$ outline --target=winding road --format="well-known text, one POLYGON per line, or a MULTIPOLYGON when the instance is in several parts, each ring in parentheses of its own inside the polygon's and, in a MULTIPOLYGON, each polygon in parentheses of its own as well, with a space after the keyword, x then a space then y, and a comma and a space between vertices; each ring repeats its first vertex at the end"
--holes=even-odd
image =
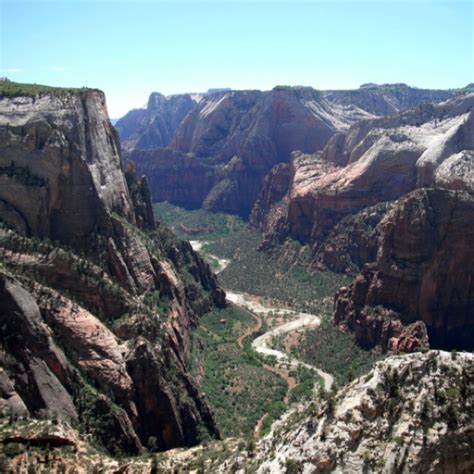
MULTIPOLYGON (((256 338, 252 343, 254 350, 262 355, 275 357, 277 363, 276 367, 287 371, 298 368, 300 366, 313 370, 323 379, 325 390, 329 391, 334 383, 334 379, 331 375, 288 354, 272 347, 272 342, 273 338, 302 329, 310 329, 320 326, 321 320, 318 316, 289 309, 263 305, 253 296, 226 290, 227 300, 247 310, 253 314, 256 320, 256 325, 245 333, 239 337, 238 344, 242 348, 244 338, 256 333, 261 329, 262 323, 262 317, 264 318, 271 313, 278 313, 283 316, 291 317, 292 320, 283 324, 273 328, 256 338)), ((208 254, 206 257, 217 262, 218 266, 216 273, 221 272, 231 261, 217 256, 208 254)), ((191 240, 190 243, 194 250, 199 252, 208 241, 191 240)), ((319 384, 315 384, 315 393, 319 388, 319 384)), ((288 377, 284 377, 290 385, 288 377)))
MULTIPOLYGON (((241 293, 226 291, 227 300, 250 311, 258 316, 266 316, 271 312, 275 312, 292 317, 292 321, 283 324, 271 329, 262 335, 258 337, 251 343, 256 352, 266 356, 272 356, 276 358, 278 366, 291 370, 301 366, 315 371, 324 380, 324 388, 328 391, 330 390, 334 381, 332 376, 318 368, 301 361, 286 353, 272 347, 272 341, 274 337, 281 336, 298 330, 315 328, 319 326, 321 321, 318 316, 293 310, 267 306, 253 300, 252 297, 241 293)), ((319 384, 315 384, 315 391, 319 389, 319 384)))

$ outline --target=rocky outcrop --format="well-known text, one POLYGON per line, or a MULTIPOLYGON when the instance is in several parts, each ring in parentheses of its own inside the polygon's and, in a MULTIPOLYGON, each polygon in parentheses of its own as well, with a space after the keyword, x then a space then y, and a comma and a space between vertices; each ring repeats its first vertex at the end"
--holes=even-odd
POLYGON ((186 115, 196 107, 201 97, 201 94, 186 94, 166 96, 156 92, 150 95, 146 109, 136 109, 129 112, 122 118, 116 122, 115 127, 119 133, 124 151, 130 151, 135 148, 140 149, 147 149, 168 146, 176 130, 186 115))
POLYGON ((383 225, 381 225, 385 216, 394 206, 393 202, 381 203, 368 207, 357 213, 344 218, 330 230, 327 237, 320 244, 316 246, 313 255, 311 265, 322 270, 327 269, 338 273, 355 274, 367 263, 375 262, 380 244, 383 225))
POLYGON ((17 230, 29 236, 33 235, 64 243, 76 248, 85 248, 93 242, 96 234, 105 232, 109 223, 106 215, 114 211, 134 223, 134 216, 129 202, 127 186, 120 165, 119 145, 115 132, 108 119, 104 95, 98 91, 86 91, 74 93, 45 94, 34 97, 22 96, 0 98, 0 198, 3 220, 14 225, 17 230))
MULTIPOLYGON (((377 363, 370 373, 346 386, 326 402, 311 402, 293 409, 272 427, 272 431, 257 447, 253 463, 246 464, 261 473, 308 472, 314 473, 373 472, 387 473, 432 472, 468 473, 474 468, 474 437, 470 412, 473 402, 472 379, 474 360, 471 353, 451 354, 445 352, 429 351, 425 353, 392 357, 377 363)), ((221 472, 229 472, 232 466, 243 465, 242 458, 237 456, 222 466, 221 472)))
MULTIPOLYGON (((291 237, 311 246, 315 257, 315 262, 319 264, 334 257, 330 244, 329 249, 332 254, 323 255, 325 239, 330 235, 335 236, 335 227, 346 217, 381 202, 392 201, 415 189, 429 186, 438 188, 473 191, 474 187, 474 145, 473 141, 474 131, 474 94, 465 94, 438 105, 427 104, 393 116, 358 122, 344 133, 335 135, 321 153, 309 155, 294 154, 291 163, 290 183, 287 195, 286 215, 278 220, 275 227, 266 229, 266 241, 280 241, 287 237, 291 237)), ((347 261, 332 261, 329 267, 345 270, 347 261)), ((351 245, 352 247, 358 242, 356 237, 351 245)), ((259 210, 259 214, 265 214, 265 210, 259 210)))
POLYGON ((225 295, 208 267, 187 243, 179 242, 168 229, 154 221, 147 178, 138 178, 132 166, 122 173, 118 140, 107 116, 104 95, 100 91, 43 89, 39 93, 1 96, 0 101, 0 252, 5 272, 0 273, 0 312, 2 337, 0 407, 11 413, 78 421, 88 433, 112 453, 137 453, 151 442, 160 450, 196 442, 204 432, 219 436, 211 411, 187 373, 190 330, 200 316, 214 307, 225 305, 225 295))
POLYGON ((2 317, 2 350, 1 354, 2 368, 1 372, 2 388, 2 407, 4 411, 17 415, 32 413, 48 412, 62 419, 71 420, 77 419, 78 415, 71 395, 74 377, 72 368, 63 352, 55 343, 48 327, 44 322, 34 298, 14 279, 2 273, 0 273, 0 313, 2 317))
MULTIPOLYGON (((474 276, 473 269, 474 253, 471 243, 474 238, 474 196, 469 192, 429 189, 415 191, 400 199, 384 220, 379 255, 375 264, 365 267, 349 288, 342 288, 336 296, 334 318, 335 322, 354 331, 356 339, 365 347, 381 345, 383 349, 397 349, 398 339, 403 335, 404 327, 420 321, 427 327, 430 347, 439 348, 473 349, 474 309, 474 276)), ((419 337, 423 341, 424 335, 422 330, 419 337)))

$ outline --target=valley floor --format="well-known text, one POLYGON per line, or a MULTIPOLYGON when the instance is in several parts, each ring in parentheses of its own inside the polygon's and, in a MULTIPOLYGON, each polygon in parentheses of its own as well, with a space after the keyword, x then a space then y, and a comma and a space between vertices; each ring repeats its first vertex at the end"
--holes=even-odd
MULTIPOLYGON (((373 360, 371 354, 361 350, 352 344, 355 354, 344 352, 345 360, 338 360, 337 354, 331 354, 337 346, 349 343, 349 337, 339 333, 331 324, 332 297, 336 289, 346 283, 346 277, 328 272, 309 272, 304 264, 305 249, 294 244, 290 263, 281 257, 271 256, 257 250, 260 236, 235 217, 222 214, 211 214, 202 210, 188 211, 163 203, 155 205, 156 213, 182 237, 189 240, 194 250, 202 254, 216 273, 227 294, 227 300, 244 312, 223 314, 218 323, 204 317, 195 333, 204 359, 203 366, 198 368, 198 375, 225 435, 250 437, 253 432, 258 436, 267 434, 273 421, 283 414, 289 404, 313 398, 322 388, 329 392, 336 382, 343 383, 369 369, 373 360), (275 389, 263 404, 264 410, 257 422, 255 429, 250 430, 247 422, 236 423, 232 407, 240 403, 235 393, 226 393, 229 399, 224 402, 225 395, 213 393, 214 386, 220 383, 216 368, 229 354, 235 352, 235 345, 263 369, 286 384, 286 393, 275 389), (205 343, 210 334, 216 341, 226 330, 218 325, 232 327, 225 337, 226 343, 218 346, 218 358, 205 343), (299 347, 307 348, 306 340, 310 337, 321 338, 318 357, 299 347), (232 321, 236 314, 251 316, 243 324, 232 321), (359 361, 359 366, 353 369, 354 360, 359 361)), ((224 367, 223 386, 237 384, 229 375, 228 367, 224 367)), ((262 402, 256 392, 252 414, 262 411, 262 402)), ((246 381, 241 379, 238 384, 245 385, 246 381)))

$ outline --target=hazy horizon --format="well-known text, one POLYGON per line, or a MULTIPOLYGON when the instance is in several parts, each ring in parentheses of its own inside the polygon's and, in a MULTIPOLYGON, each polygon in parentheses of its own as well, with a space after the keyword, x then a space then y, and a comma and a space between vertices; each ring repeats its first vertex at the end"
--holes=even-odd
POLYGON ((166 95, 204 92, 213 88, 250 89, 269 90, 278 85, 306 86, 324 90, 356 89, 363 83, 405 83, 413 87, 436 89, 461 88, 474 81, 473 2, 432 0, 375 2, 371 1, 315 1, 293 2, 247 1, 233 2, 169 1, 75 0, 64 2, 49 0, 1 0, 0 75, 19 82, 32 82, 58 86, 101 88, 106 93, 110 117, 119 118, 129 110, 145 105, 151 91, 166 95))

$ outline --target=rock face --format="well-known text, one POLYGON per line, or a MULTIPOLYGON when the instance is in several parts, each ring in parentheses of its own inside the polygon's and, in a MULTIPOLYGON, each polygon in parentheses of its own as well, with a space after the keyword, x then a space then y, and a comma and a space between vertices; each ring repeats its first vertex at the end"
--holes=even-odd
POLYGON ((156 202, 165 201, 171 202, 182 207, 191 209, 200 207, 204 201, 209 191, 214 185, 216 181, 214 169, 194 156, 166 148, 159 150, 135 150, 129 155, 129 159, 136 165, 139 172, 147 177, 150 183, 152 201, 156 202), (184 181, 187 185, 183 186, 184 181))
MULTIPOLYGON (((138 172, 148 174, 153 195, 158 199, 170 199, 174 203, 188 207, 203 207, 207 209, 236 213, 246 217, 250 214, 265 176, 276 163, 288 163, 292 152, 298 150, 307 153, 312 153, 322 149, 336 132, 347 130, 352 125, 359 121, 393 113, 429 100, 442 100, 453 96, 457 92, 417 90, 404 85, 385 85, 365 88, 355 91, 319 91, 303 87, 277 87, 268 92, 254 91, 223 91, 205 95, 194 109, 189 112, 177 129, 169 145, 174 151, 190 155, 188 161, 194 162, 192 166, 208 176, 204 182, 190 179, 190 173, 178 174, 183 165, 176 166, 171 158, 176 157, 181 164, 185 159, 181 155, 173 155, 170 151, 161 149, 145 155, 140 153, 138 143, 129 157, 136 162, 138 172), (165 181, 159 177, 163 170, 170 179, 165 181), (172 200, 174 194, 179 194, 177 201, 172 200), (165 170, 167 161, 169 169, 165 170)), ((163 143, 157 140, 153 147, 161 147, 163 143)))
MULTIPOLYGON (((381 202, 392 201, 417 188, 428 187, 474 191, 474 111, 474 94, 465 94, 437 105, 424 105, 393 116, 358 122, 345 132, 334 135, 321 153, 310 155, 294 154, 290 167, 290 182, 287 194, 283 199, 286 211, 274 228, 270 226, 265 229, 267 242, 280 241, 289 236, 312 246, 316 262, 331 260, 332 256, 322 256, 320 248, 333 229, 346 217, 381 202)), ((330 267, 338 270, 345 267, 344 261, 330 263, 330 267)), ((257 210, 260 215, 274 213, 274 208, 257 210)), ((367 225, 376 224, 376 219, 367 225)), ((267 189, 265 193, 272 193, 267 189)))
POLYGON ((61 95, 41 95, 37 97, 20 96, 0 99, 0 200, 3 221, 11 222, 22 233, 58 241, 74 247, 85 247, 97 232, 102 232, 107 224, 104 220, 107 214, 115 212, 134 222, 134 218, 128 197, 128 191, 120 165, 119 145, 115 132, 108 119, 104 95, 97 90, 78 93, 65 93, 61 95))
MULTIPOLYGON (((353 382, 339 391, 335 397, 324 403, 310 403, 295 409, 274 425, 271 432, 257 447, 255 458, 259 473, 303 472, 308 473, 378 472, 383 473, 438 472, 469 473, 474 467, 474 441, 471 410, 473 402, 472 380, 474 367, 473 354, 464 353, 453 356, 447 352, 429 351, 425 353, 392 357, 377 363, 374 369, 366 376, 353 382)), ((228 462, 224 467, 229 473, 232 463, 228 462)))
MULTIPOLYGON (((403 327, 421 321, 426 327, 431 347, 440 348, 474 349, 474 343, 474 251, 472 245, 474 237, 474 196, 469 192, 429 189, 422 189, 413 192, 399 200, 384 220, 379 255, 375 264, 365 267, 349 288, 342 288, 336 296, 334 318, 336 323, 346 326, 355 333, 357 339, 365 348, 380 344, 384 348, 399 350, 399 338, 406 332, 403 327)), ((420 338, 425 338, 422 330, 420 338)))
POLYGON ((72 368, 61 349, 55 344, 48 327, 43 320, 35 300, 17 281, 1 273, 0 286, 0 313, 2 317, 2 369, 1 373, 2 385, 2 409, 17 415, 23 415, 31 411, 45 410, 64 419, 77 420, 78 416, 71 395, 74 376, 72 368), (5 355, 5 351, 9 352, 9 357, 5 355))
POLYGON ((200 95, 183 94, 179 95, 173 95, 166 97, 163 95, 155 92, 150 95, 146 109, 136 109, 129 112, 115 124, 115 126, 120 136, 123 150, 129 151, 135 148, 144 149, 162 147, 167 147, 179 125, 189 112, 195 108, 201 97, 200 95))
POLYGON ((328 269, 339 273, 356 274, 364 265, 375 261, 379 247, 383 226, 381 225, 385 216, 394 206, 393 202, 381 203, 368 207, 357 213, 346 217, 333 227, 326 238, 317 247, 313 255, 312 266, 321 270, 328 269))
POLYGON ((212 307, 225 305, 225 294, 218 286, 214 275, 187 243, 178 241, 169 230, 154 221, 147 180, 137 177, 132 166, 124 175, 121 168, 118 139, 108 119, 103 94, 98 91, 83 90, 77 91, 47 89, 34 95, 0 96, 0 250, 3 265, 0 271, 0 312, 2 339, 0 355, 0 409, 5 413, 77 421, 111 453, 137 453, 151 442, 155 448, 164 449, 196 443, 203 432, 219 436, 211 411, 187 372, 191 326, 212 307))
MULTIPOLYGON (((280 222, 284 221, 287 210, 288 203, 287 194, 291 179, 291 170, 289 164, 282 163, 272 168, 271 172, 265 178, 262 189, 254 206, 248 222, 255 228, 267 235, 274 231, 275 237, 279 233, 277 230, 280 222)), ((263 246, 268 246, 267 241, 263 246)))

